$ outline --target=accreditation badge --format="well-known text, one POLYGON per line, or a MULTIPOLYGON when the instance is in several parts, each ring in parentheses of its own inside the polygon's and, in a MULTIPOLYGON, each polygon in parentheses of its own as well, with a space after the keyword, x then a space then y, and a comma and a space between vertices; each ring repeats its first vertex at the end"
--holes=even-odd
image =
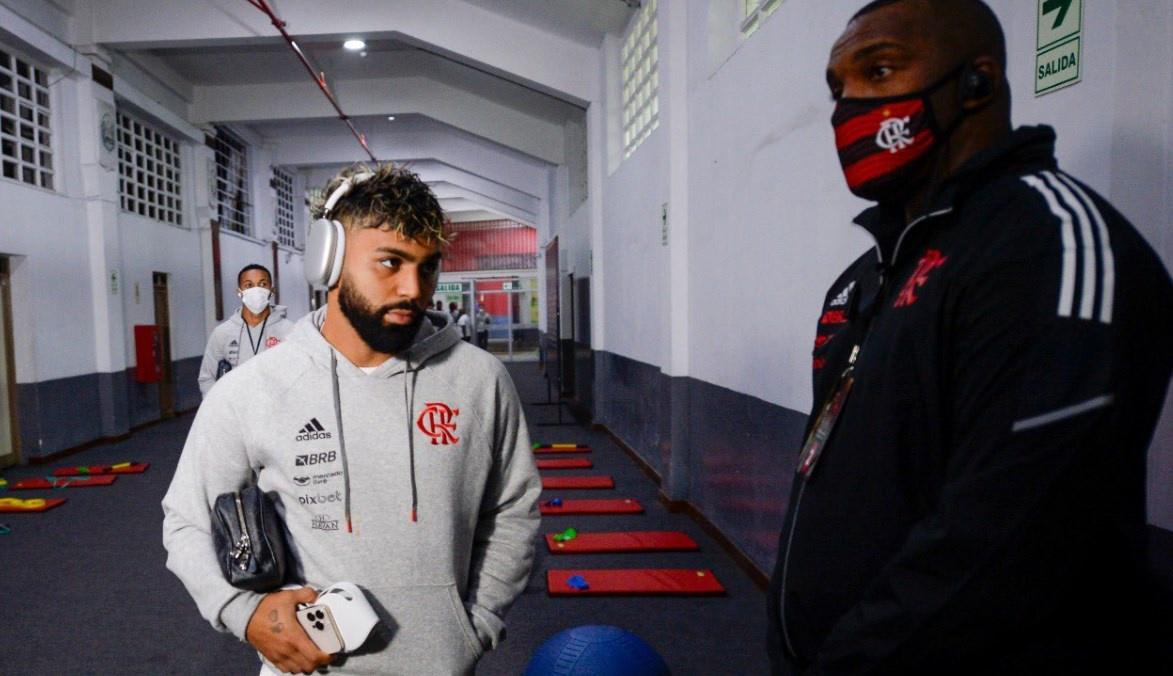
POLYGON ((834 389, 821 410, 802 448, 797 473, 809 481, 817 463, 838 420, 854 383, 854 365, 848 367, 840 377, 834 389))

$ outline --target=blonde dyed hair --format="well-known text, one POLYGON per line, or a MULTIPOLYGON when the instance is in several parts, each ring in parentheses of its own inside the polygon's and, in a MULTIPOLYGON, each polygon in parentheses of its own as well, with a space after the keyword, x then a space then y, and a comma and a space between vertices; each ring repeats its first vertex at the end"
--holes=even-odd
POLYGON ((443 211, 430 188, 418 175, 404 167, 386 162, 373 168, 362 164, 355 165, 344 170, 328 182, 323 193, 311 206, 311 215, 316 219, 324 217, 324 204, 331 194, 347 179, 359 174, 370 173, 371 177, 355 185, 333 207, 330 217, 341 222, 347 229, 374 228, 394 232, 406 238, 424 242, 449 243, 451 238, 446 231, 443 211))

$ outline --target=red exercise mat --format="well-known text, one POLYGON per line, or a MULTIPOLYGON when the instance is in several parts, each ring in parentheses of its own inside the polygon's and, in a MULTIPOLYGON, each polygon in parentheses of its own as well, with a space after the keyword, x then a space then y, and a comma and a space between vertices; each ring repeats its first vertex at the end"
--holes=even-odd
POLYGON ((34 513, 47 511, 56 507, 66 502, 66 498, 36 499, 28 499, 0 498, 0 513, 34 513))
POLYGON ((27 490, 74 487, 108 486, 114 483, 117 477, 113 475, 105 475, 82 478, 61 478, 55 479, 51 482, 47 479, 42 478, 24 479, 11 484, 10 488, 14 490, 27 490))
POLYGON ((53 471, 53 476, 60 477, 113 475, 126 474, 136 474, 145 472, 149 467, 150 463, 133 463, 128 466, 116 467, 109 465, 96 465, 58 468, 53 471))
POLYGON ((555 534, 546 534, 545 538, 549 551, 555 554, 673 551, 687 551, 700 549, 698 545, 690 536, 682 532, 668 531, 634 531, 630 532, 605 532, 579 533, 572 539, 560 542, 555 540, 555 534))
POLYGON ((614 482, 611 476, 605 475, 595 475, 593 476, 559 477, 542 477, 542 488, 559 490, 572 489, 614 489, 614 482))
POLYGON ((549 570, 547 574, 548 594, 554 596, 616 595, 720 595, 726 592, 710 569, 579 569, 575 570, 549 570), (589 589, 577 589, 567 583, 573 576, 580 576, 589 585, 589 589))
POLYGON ((588 469, 593 468, 593 463, 590 459, 584 458, 555 458, 553 459, 540 459, 536 460, 537 469, 542 470, 569 469, 588 469))
POLYGON ((629 498, 619 499, 591 500, 564 500, 561 506, 551 506, 548 501, 541 503, 539 512, 543 515, 591 515, 614 514, 636 514, 643 513, 644 509, 638 500, 629 498))
POLYGON ((569 453, 588 453, 593 450, 589 447, 576 447, 572 448, 554 447, 545 446, 532 449, 535 454, 546 454, 569 453))

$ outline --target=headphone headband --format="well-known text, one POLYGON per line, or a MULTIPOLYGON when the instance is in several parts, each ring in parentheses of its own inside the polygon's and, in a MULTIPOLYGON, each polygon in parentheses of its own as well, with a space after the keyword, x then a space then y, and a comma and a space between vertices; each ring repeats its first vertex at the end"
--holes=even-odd
POLYGON ((324 205, 323 218, 330 218, 333 209, 339 201, 351 191, 353 187, 366 181, 374 177, 375 174, 371 172, 363 172, 346 178, 334 191, 329 197, 324 205))

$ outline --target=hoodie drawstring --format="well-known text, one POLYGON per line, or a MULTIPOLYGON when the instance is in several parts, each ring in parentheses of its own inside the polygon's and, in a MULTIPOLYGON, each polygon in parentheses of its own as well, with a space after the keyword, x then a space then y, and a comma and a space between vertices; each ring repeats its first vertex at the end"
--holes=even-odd
MULTIPOLYGON (((412 370, 409 358, 405 358, 404 385, 404 398, 406 410, 406 422, 408 430, 409 462, 412 500, 410 518, 413 523, 418 522, 418 492, 415 465, 414 448, 414 422, 411 417, 414 406, 414 399, 416 372, 412 370)), ((338 431, 339 449, 343 467, 344 489, 344 504, 347 532, 353 532, 352 527, 349 471, 342 420, 339 387, 339 380, 337 374, 337 359, 335 351, 331 348, 331 373, 335 418, 338 431)))
POLYGON ((344 504, 347 532, 352 533, 351 507, 350 496, 350 485, 346 449, 342 421, 339 387, 339 381, 337 375, 337 359, 335 351, 332 347, 330 351, 331 361, 331 372, 334 410, 335 414, 339 447, 343 467, 344 489, 344 504))
POLYGON ((406 410, 406 416, 405 420, 408 430, 409 459, 412 501, 410 517, 413 523, 417 522, 418 512, 418 498, 414 452, 414 422, 412 418, 414 407, 415 373, 411 368, 409 357, 405 356, 404 387, 404 394, 406 410), (409 395, 409 377, 411 382, 409 395))

